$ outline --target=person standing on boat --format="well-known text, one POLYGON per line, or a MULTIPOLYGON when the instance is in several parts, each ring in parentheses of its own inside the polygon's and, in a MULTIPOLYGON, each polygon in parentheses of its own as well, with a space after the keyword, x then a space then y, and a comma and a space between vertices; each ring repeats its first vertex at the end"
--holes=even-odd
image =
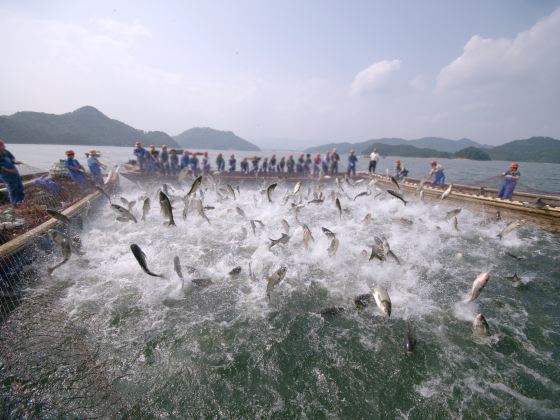
POLYGON ((431 187, 438 185, 442 188, 444 188, 445 184, 445 178, 444 169, 443 165, 439 164, 437 164, 434 170, 433 175, 433 180, 431 184, 431 187))
POLYGON ((304 167, 306 176, 310 176, 311 175, 311 171, 312 161, 310 153, 306 153, 305 165, 304 167))
POLYGON ((228 162, 229 168, 229 172, 232 173, 236 172, 236 159, 234 154, 232 154, 228 162))
POLYGON ((327 152, 324 159, 322 159, 321 163, 322 167, 322 171, 324 176, 329 175, 330 156, 330 152, 327 152))
POLYGON ((10 203, 13 205, 17 205, 21 203, 25 196, 25 192, 21 177, 15 165, 22 163, 14 158, 12 153, 5 149, 5 143, 0 139, 0 177, 5 184, 8 192, 10 203))
POLYGON ((270 172, 276 172, 277 168, 277 161, 275 153, 274 155, 273 153, 270 159, 269 166, 269 167, 270 172))
POLYGON ((175 176, 178 172, 179 164, 179 158, 176 152, 176 148, 171 148, 170 151, 169 159, 170 165, 170 174, 175 176))
POLYGON ((284 173, 285 168, 286 164, 285 158, 283 155, 280 159, 278 166, 278 172, 284 173))
POLYGON ((304 166, 305 162, 304 155, 302 152, 299 157, 297 161, 296 168, 296 173, 300 176, 302 176, 304 173, 304 166))
POLYGON ((164 144, 163 146, 162 144, 162 149, 160 155, 160 162, 161 170, 162 174, 166 175, 169 174, 169 154, 167 150, 167 146, 164 144))
POLYGON ((261 167, 261 172, 265 173, 265 175, 268 171, 269 164, 268 159, 267 157, 264 157, 261 167))
POLYGON ((181 171, 186 170, 188 171, 190 164, 190 154, 188 150, 186 150, 183 152, 183 156, 181 158, 180 163, 180 167, 181 171))
POLYGON ((204 152, 204 154, 202 160, 202 165, 203 173, 205 174, 209 174, 211 170, 211 164, 210 166, 208 152, 204 152))
POLYGON ((220 171, 220 172, 225 170, 225 161, 221 152, 217 155, 216 162, 217 170, 220 171))
POLYGON ((347 175, 351 176, 355 176, 356 174, 356 164, 358 160, 357 156, 355 155, 355 151, 356 150, 352 149, 348 158, 348 160, 347 175))
POLYGON ((251 171, 256 174, 258 172, 259 168, 259 162, 260 158, 259 158, 255 155, 254 155, 251 162, 252 163, 252 167, 251 171))
POLYGON ((89 156, 87 160, 88 167, 91 174, 96 185, 103 186, 103 178, 101 168, 105 169, 107 165, 101 164, 97 158, 97 151, 93 149, 89 151, 89 156))
POLYGON ((159 151, 156 150, 155 145, 152 144, 148 153, 150 154, 151 158, 151 168, 153 172, 158 172, 162 169, 161 168, 159 160, 159 151))
POLYGON ((313 175, 314 177, 318 177, 320 176, 321 166, 321 155, 319 154, 317 154, 313 160, 313 175))
POLYGON ((64 164, 68 171, 68 174, 70 177, 80 188, 85 189, 88 185, 88 181, 85 174, 85 168, 74 158, 75 154, 73 150, 67 150, 65 153, 67 158, 64 164))
POLYGON ((396 163, 395 168, 395 177, 397 180, 401 180, 405 178, 408 174, 408 170, 406 170, 405 166, 401 162, 400 160, 396 160, 395 163, 396 163))
POLYGON ((249 163, 247 157, 244 157, 241 162, 240 164, 241 172, 244 174, 248 174, 249 172, 249 163))
POLYGON ((190 163, 193 176, 195 176, 195 177, 199 175, 199 166, 198 168, 199 161, 197 157, 197 153, 193 151, 192 156, 190 159, 190 163))
POLYGON ((133 154, 136 156, 137 162, 139 166, 140 171, 143 172, 147 170, 146 165, 146 156, 147 152, 145 148, 143 148, 141 143, 140 142, 136 142, 135 144, 135 148, 133 150, 133 154))
POLYGON ((377 163, 379 159, 379 155, 377 147, 376 149, 375 147, 370 155, 370 158, 368 172, 372 174, 375 173, 377 163))
POLYGON ((293 174, 294 172, 295 161, 294 160, 293 155, 289 155, 286 163, 287 169, 287 173, 289 174, 293 174))
POLYGON ((498 193, 497 197, 503 199, 512 200, 513 192, 520 177, 520 173, 518 170, 518 163, 512 163, 507 171, 501 174, 504 178, 503 182, 498 193))
POLYGON ((336 150, 336 148, 334 148, 331 154, 331 175, 337 175, 338 173, 338 163, 340 159, 340 157, 338 154, 336 150))

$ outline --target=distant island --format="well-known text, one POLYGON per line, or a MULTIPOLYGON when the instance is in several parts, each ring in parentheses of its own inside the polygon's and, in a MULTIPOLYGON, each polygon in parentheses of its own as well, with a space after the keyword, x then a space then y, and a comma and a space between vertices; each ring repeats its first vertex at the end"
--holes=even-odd
POLYGON ((517 140, 494 147, 479 144, 469 139, 454 140, 439 138, 426 138, 415 140, 408 140, 396 138, 375 139, 357 143, 331 143, 306 149, 310 153, 325 152, 336 148, 338 153, 347 153, 353 148, 359 153, 367 155, 376 147, 382 155, 391 156, 447 158, 459 158, 484 161, 491 160, 498 160, 532 162, 560 163, 560 140, 547 137, 532 137, 524 140, 517 140), (430 145, 430 148, 416 147, 420 145, 430 145), (465 146, 467 144, 472 144, 461 149, 458 145, 465 146))
POLYGON ((229 131, 220 131, 209 128, 193 128, 182 133, 174 138, 161 131, 145 131, 137 129, 117 120, 110 118, 92 106, 84 106, 72 112, 59 115, 35 112, 18 112, 9 116, 0 116, 0 137, 10 143, 87 145, 98 146, 133 146, 135 142, 139 141, 145 145, 153 144, 159 147, 164 144, 170 147, 187 147, 203 149, 261 150, 257 146, 237 136, 229 131))

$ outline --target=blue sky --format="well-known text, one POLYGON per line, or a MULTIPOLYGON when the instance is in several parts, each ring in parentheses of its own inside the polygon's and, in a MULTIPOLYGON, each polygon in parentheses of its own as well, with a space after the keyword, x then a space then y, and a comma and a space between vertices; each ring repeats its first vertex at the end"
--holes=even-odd
POLYGON ((3 93, 0 97, 0 115, 26 110, 63 114, 84 105, 94 105, 106 114, 143 130, 164 130, 173 136, 193 126, 205 126, 232 131, 263 146, 295 148, 332 141, 360 141, 370 138, 439 136, 453 138, 467 137, 490 144, 537 135, 560 136, 560 2, 551 0, 461 1, 292 1, 138 2, 0 1, 0 55, 4 64, 0 68, 3 93))

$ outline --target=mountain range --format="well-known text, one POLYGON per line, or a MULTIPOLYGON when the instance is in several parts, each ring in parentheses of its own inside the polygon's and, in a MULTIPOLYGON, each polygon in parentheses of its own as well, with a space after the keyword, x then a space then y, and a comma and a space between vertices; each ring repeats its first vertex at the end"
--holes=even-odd
POLYGON ((145 131, 134 128, 122 122, 108 117, 92 106, 84 106, 72 112, 59 115, 35 112, 18 112, 9 116, 0 116, 0 138, 10 143, 47 144, 89 145, 100 146, 133 146, 135 142, 139 141, 145 145, 153 144, 159 146, 165 144, 170 147, 185 147, 211 149, 261 150, 257 146, 237 136, 233 132, 220 131, 209 128, 194 128, 186 131, 174 138, 161 131, 145 131))
MULTIPOLYGON (((85 106, 72 112, 59 115, 35 112, 18 112, 9 116, 0 116, 0 138, 9 143, 56 144, 107 146, 132 146, 137 140, 146 145, 153 144, 159 146, 166 144, 170 147, 180 147, 194 149, 209 149, 259 151, 259 147, 229 131, 221 131, 210 128, 191 128, 173 137, 161 131, 145 131, 137 129, 117 120, 110 118, 92 106, 85 106)), ((345 142, 325 144, 308 148, 304 151, 310 153, 324 152, 337 148, 338 153, 347 153, 353 148, 360 154, 368 153, 376 146, 385 155, 401 156, 461 158, 483 160, 510 160, 514 161, 560 163, 560 140, 547 137, 535 137, 512 141, 496 147, 478 143, 466 138, 455 140, 437 137, 425 137, 417 139, 409 140, 399 138, 380 138, 354 143, 345 142)))
POLYGON ((304 151, 312 153, 328 150, 336 148, 338 153, 349 153, 351 149, 355 149, 359 153, 374 144, 381 144, 398 146, 399 145, 409 145, 418 148, 424 148, 444 152, 453 153, 468 147, 474 147, 483 149, 493 147, 487 145, 481 144, 466 138, 455 140, 437 137, 423 137, 423 138, 408 140, 401 138, 384 138, 372 139, 361 142, 353 143, 344 142, 338 143, 331 143, 319 146, 310 147, 304 151))
POLYGON ((374 147, 379 150, 381 154, 391 156, 430 157, 462 158, 480 160, 504 160, 530 162, 537 162, 560 163, 560 140, 548 137, 532 137, 528 139, 517 140, 494 147, 477 143, 468 139, 453 140, 434 137, 426 137, 421 139, 407 140, 399 138, 384 138, 355 143, 344 142, 340 143, 330 143, 305 149, 309 153, 322 153, 336 148, 338 153, 349 153, 353 148, 359 154, 370 154, 374 147))

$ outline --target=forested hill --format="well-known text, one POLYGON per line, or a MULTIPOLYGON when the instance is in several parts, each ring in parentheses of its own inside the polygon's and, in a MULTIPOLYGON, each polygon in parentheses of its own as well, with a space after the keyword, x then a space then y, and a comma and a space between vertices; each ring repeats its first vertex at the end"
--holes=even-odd
POLYGON ((560 163, 560 140, 548 137, 530 137, 532 138, 521 140, 516 140, 493 148, 487 151, 493 160, 507 160, 514 161, 537 162, 560 163))
POLYGON ((34 112, 19 112, 9 116, 0 116, 0 138, 10 143, 53 144, 87 145, 104 146, 133 146, 136 140, 146 144, 178 146, 174 139, 162 131, 145 132, 129 126, 119 121, 109 118, 92 106, 85 106, 72 112, 59 115, 34 112))
POLYGON ((182 147, 189 148, 219 149, 226 150, 258 151, 261 149, 254 144, 242 138, 237 136, 232 131, 221 131, 206 127, 207 128, 200 128, 196 127, 188 130, 174 137, 174 138, 182 147))

